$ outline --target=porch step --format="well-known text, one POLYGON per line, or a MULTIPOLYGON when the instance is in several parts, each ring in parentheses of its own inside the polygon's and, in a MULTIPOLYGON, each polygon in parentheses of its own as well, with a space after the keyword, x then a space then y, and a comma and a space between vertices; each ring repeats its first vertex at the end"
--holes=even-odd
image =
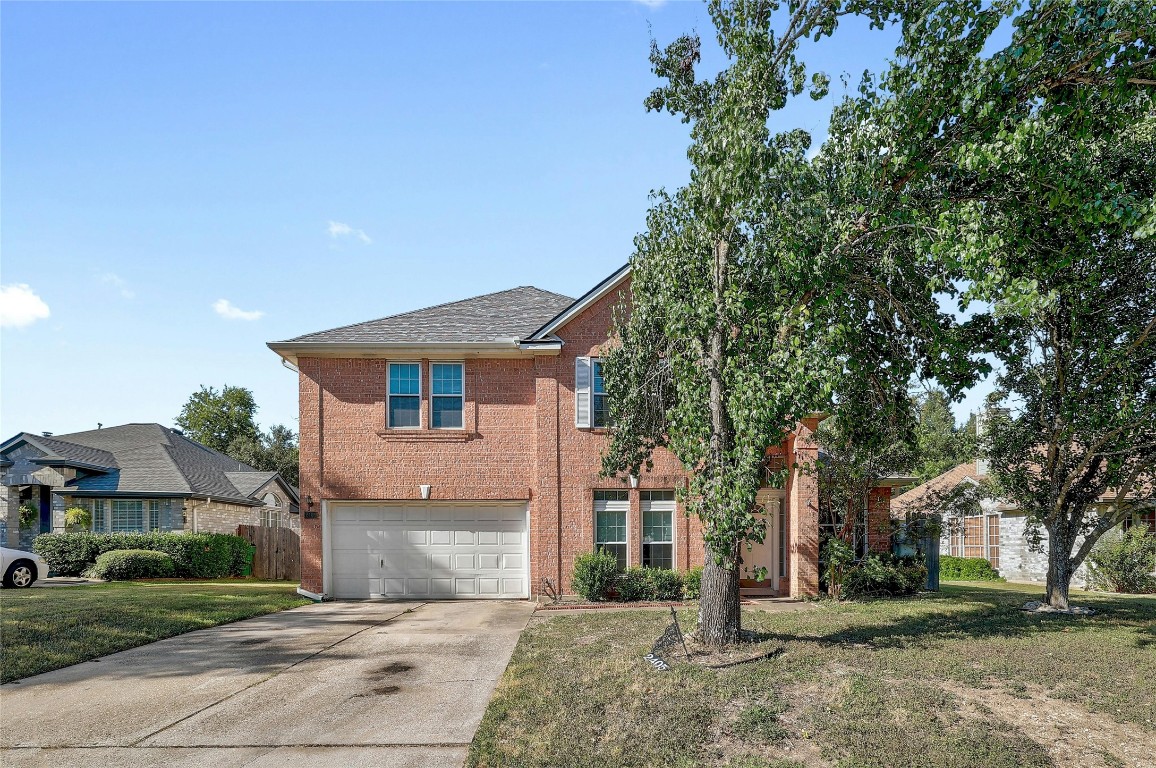
POLYGON ((778 597, 778 592, 770 587, 752 587, 746 588, 740 587, 740 597, 778 597))

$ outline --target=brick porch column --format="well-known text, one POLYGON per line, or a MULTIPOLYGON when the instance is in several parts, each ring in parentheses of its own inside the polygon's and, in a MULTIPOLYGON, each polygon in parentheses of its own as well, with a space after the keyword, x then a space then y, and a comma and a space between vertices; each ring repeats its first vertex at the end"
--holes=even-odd
POLYGON ((813 467, 817 457, 818 447, 811 439, 812 432, 817 425, 817 420, 807 419, 800 425, 793 442, 793 458, 796 466, 793 470, 788 498, 790 596, 797 598, 817 595, 819 591, 819 533, 818 486, 816 477, 808 471, 800 471, 799 467, 813 467))

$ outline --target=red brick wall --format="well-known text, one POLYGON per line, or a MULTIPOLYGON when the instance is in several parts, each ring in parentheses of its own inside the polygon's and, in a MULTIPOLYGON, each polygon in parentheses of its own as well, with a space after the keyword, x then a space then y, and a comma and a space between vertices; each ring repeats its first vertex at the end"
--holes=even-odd
MULTIPOLYGON (((575 557, 594 548, 593 491, 629 488, 623 481, 598 477, 607 438, 603 430, 576 428, 574 408, 575 358, 598 355, 606 343, 614 308, 629 287, 628 281, 556 331, 565 343, 559 356, 465 360, 465 428, 462 433, 386 430, 387 360, 364 358, 303 358, 299 359, 302 588, 322 593, 321 517, 308 518, 308 496, 319 513, 322 500, 419 500, 421 484, 430 484, 432 500, 527 500, 530 508, 530 590, 537 595, 547 579, 569 592, 575 557)), ((791 477, 787 490, 790 590, 792 595, 815 594, 818 586, 817 492, 810 475, 791 477)), ((654 469, 641 475, 638 489, 630 489, 629 563, 638 564, 641 558, 640 491, 676 489, 686 481, 679 461, 662 449, 654 457, 654 469)), ((700 523, 680 513, 675 516, 675 564, 682 570, 704 563, 700 523)), ((814 462, 816 447, 808 438, 815 425, 809 421, 780 449, 800 463, 814 462)), ((428 361, 423 361, 423 400, 428 400, 428 361)), ((423 403, 423 427, 428 419, 428 401, 423 403)))
MULTIPOLYGON (((381 359, 300 358, 300 455, 302 511, 308 513, 307 496, 311 496, 319 513, 321 499, 419 500, 421 484, 430 484, 432 500, 530 500, 536 480, 535 360, 531 359, 466 359, 465 366, 464 432, 387 430, 385 419, 388 361, 381 359)), ((319 594, 322 589, 320 519, 302 517, 302 586, 319 594)), ((428 417, 428 361, 423 361, 423 425, 428 417)))
MULTIPOLYGON (((600 478, 601 456, 608 440, 604 430, 575 427, 575 359, 580 356, 598 356, 605 345, 612 322, 614 308, 629 291, 628 280, 557 331, 557 335, 565 341, 561 355, 557 358, 558 380, 558 460, 561 471, 559 502, 561 510, 561 539, 556 532, 543 543, 561 553, 558 562, 551 562, 555 572, 534 574, 534 590, 540 589, 542 576, 560 579, 564 590, 569 591, 575 557, 594 550, 593 495, 598 489, 629 489, 621 480, 600 478)), ((632 565, 641 564, 641 535, 640 490, 673 490, 686 482, 679 460, 663 449, 655 453, 653 470, 640 475, 638 489, 630 489, 631 512, 628 518, 628 562, 632 565)), ((703 548, 697 519, 691 524, 680 509, 675 516, 675 560, 681 570, 703 563, 703 548)), ((543 402, 539 422, 553 418, 553 407, 543 402)))
POLYGON ((870 551, 882 553, 891 551, 891 525, 890 506, 891 487, 879 487, 871 490, 869 494, 868 511, 868 543, 870 551))

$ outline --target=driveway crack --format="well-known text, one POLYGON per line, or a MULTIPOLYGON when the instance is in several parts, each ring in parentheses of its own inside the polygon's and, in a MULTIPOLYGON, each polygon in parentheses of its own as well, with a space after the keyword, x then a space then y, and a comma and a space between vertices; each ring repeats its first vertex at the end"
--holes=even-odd
POLYGON ((405 616, 429 604, 421 603, 398 614, 372 624, 339 639, 334 642, 295 662, 196 710, 141 737, 126 746, 137 747, 143 742, 156 736, 246 691, 264 683, 302 664, 367 631, 378 628, 400 617, 405 616))

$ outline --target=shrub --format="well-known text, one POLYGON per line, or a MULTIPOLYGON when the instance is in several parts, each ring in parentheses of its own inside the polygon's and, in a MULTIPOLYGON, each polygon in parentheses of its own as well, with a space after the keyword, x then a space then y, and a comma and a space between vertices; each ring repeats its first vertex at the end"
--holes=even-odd
POLYGON ((1096 589, 1121 593, 1156 593, 1156 577, 1151 573, 1156 567, 1156 536, 1148 534, 1144 526, 1134 526, 1121 537, 1100 541, 1089 554, 1089 585, 1096 589))
POLYGON ((39 516, 39 512, 35 506, 31 504, 24 504, 19 506, 19 526, 22 528, 30 528, 35 524, 39 516))
POLYGON ((149 550, 127 549, 104 552, 97 557, 95 564, 87 573, 91 577, 109 580, 128 580, 144 578, 161 578, 174 576, 176 570, 173 559, 164 552, 149 550))
POLYGON ((683 599, 683 576, 675 570, 637 566, 632 566, 618 576, 616 586, 619 599, 626 602, 647 601, 675 601, 683 599))
POLYGON ((572 585, 575 591, 589 601, 600 601, 607 598, 616 581, 618 573, 617 560, 615 555, 601 548, 597 553, 579 555, 575 561, 572 585))
POLYGON ((699 566, 690 569, 685 573, 683 578, 684 586, 684 598, 688 600, 698 600, 701 595, 701 586, 703 567, 699 566))
POLYGON ((682 601, 684 590, 683 575, 676 570, 657 568, 646 568, 647 580, 650 591, 650 599, 661 601, 682 601))
POLYGON ((635 602, 649 599, 650 588, 645 570, 640 566, 631 566, 617 576, 616 587, 619 600, 627 602, 635 602))
POLYGON ((940 557, 940 565, 939 574, 941 579, 957 581, 992 581, 1001 579, 997 570, 993 568, 988 560, 984 558, 969 558, 944 555, 940 557))
POLYGON ((75 533, 44 534, 34 539, 33 550, 45 558, 54 573, 71 576, 80 575, 104 553, 119 550, 146 550, 164 552, 172 558, 177 578, 217 578, 240 574, 247 557, 249 543, 242 537, 224 534, 152 533, 143 534, 129 533, 96 534, 80 532, 75 533))
POLYGON ((878 555, 874 554, 866 557, 845 572, 842 584, 842 595, 849 598, 864 597, 894 596, 912 594, 923 588, 926 582, 927 571, 924 565, 918 559, 909 557, 898 557, 888 554, 878 555))

